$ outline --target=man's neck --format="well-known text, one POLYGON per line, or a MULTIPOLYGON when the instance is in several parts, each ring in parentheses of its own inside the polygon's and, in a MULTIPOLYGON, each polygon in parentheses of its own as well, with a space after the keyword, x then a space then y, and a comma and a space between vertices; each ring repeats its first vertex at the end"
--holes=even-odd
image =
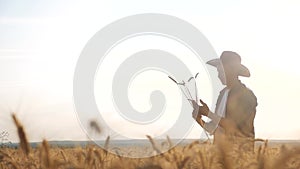
POLYGON ((234 77, 234 78, 227 80, 227 84, 226 85, 228 89, 229 87, 229 89, 236 85, 236 84, 240 82, 241 81, 237 78, 239 77, 234 77))

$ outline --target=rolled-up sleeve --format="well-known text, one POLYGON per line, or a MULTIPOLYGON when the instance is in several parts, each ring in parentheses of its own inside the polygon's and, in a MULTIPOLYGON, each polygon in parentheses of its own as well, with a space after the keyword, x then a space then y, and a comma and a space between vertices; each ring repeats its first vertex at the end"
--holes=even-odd
POLYGON ((206 123, 205 123, 203 128, 210 134, 213 135, 218 126, 218 123, 214 122, 216 121, 211 121, 206 123))

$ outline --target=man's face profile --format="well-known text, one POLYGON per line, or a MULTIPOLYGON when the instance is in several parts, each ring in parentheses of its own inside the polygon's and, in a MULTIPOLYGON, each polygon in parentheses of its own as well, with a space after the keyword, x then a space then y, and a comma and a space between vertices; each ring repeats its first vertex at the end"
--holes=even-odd
POLYGON ((223 85, 226 85, 226 81, 224 69, 222 65, 220 64, 218 67, 217 65, 218 77, 223 85))

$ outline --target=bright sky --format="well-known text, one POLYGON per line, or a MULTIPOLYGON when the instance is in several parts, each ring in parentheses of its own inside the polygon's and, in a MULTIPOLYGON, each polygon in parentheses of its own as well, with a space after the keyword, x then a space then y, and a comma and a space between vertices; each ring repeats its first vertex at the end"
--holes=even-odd
MULTIPOLYGON (((187 21, 199 29, 208 39, 218 54, 225 50, 232 50, 238 52, 242 57, 242 63, 250 69, 252 77, 240 79, 253 90, 258 99, 257 115, 255 121, 256 136, 265 139, 300 139, 300 110, 298 101, 300 92, 300 70, 298 65, 300 30, 299 20, 300 14, 300 2, 295 0, 262 0, 246 1, 231 0, 226 2, 221 0, 203 1, 196 0, 182 1, 167 0, 163 1, 158 0, 146 1, 135 0, 119 1, 114 0, 96 1, 10 1, 0 0, 0 132, 5 130, 10 132, 10 140, 16 140, 16 130, 9 113, 15 112, 22 122, 31 141, 39 141, 44 138, 51 140, 82 139, 86 138, 79 125, 73 105, 72 94, 72 79, 76 63, 81 51, 88 40, 98 31, 106 25, 126 16, 144 13, 159 13, 172 15, 187 21)), ((146 85, 152 81, 151 87, 165 91, 173 105, 177 105, 176 99, 181 95, 175 86, 169 88, 161 81, 164 76, 161 72, 152 71, 138 77, 133 81, 130 91, 139 91, 139 94, 128 94, 134 106, 137 110, 146 111, 149 107, 147 98, 152 89, 146 85), (151 78, 146 80, 146 76, 151 78)), ((108 120, 113 128, 124 134, 129 130, 133 130, 129 137, 142 137, 146 134, 158 134, 173 124, 171 120, 176 120, 176 115, 166 113, 159 122, 140 129, 121 120, 114 112, 113 106, 104 107, 105 112, 114 114, 108 120)), ((131 40, 112 51, 111 55, 120 53, 127 54, 149 47, 159 47, 177 55, 184 54, 188 55, 188 51, 169 39, 154 37, 145 37, 131 40)), ((202 131, 197 125, 190 133, 189 138, 199 138, 202 131)), ((106 69, 107 74, 99 77, 109 78, 113 73, 113 61, 107 60, 111 67, 106 69)), ((200 64, 187 59, 186 62, 194 72, 202 70, 195 69, 200 64)), ((100 104, 109 105, 110 100, 99 99, 100 104)), ((210 95, 205 93, 203 97, 208 103, 211 99, 210 95)), ((96 88, 95 92, 107 89, 108 85, 101 88, 96 88)), ((180 108, 174 106, 170 106, 169 112, 180 108)), ((99 83, 96 78, 95 83, 99 83)))

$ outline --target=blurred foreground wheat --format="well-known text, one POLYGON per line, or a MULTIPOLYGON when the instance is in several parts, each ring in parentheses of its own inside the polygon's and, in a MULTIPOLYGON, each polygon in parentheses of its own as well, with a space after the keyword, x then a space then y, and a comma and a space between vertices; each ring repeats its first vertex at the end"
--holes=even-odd
MULTIPOLYGON (((71 169, 119 169, 123 168, 130 169, 186 169, 190 168, 195 169, 229 169, 233 168, 269 169, 300 169, 300 146, 286 147, 285 145, 272 147, 268 145, 268 141, 260 140, 256 140, 264 143, 257 147, 254 153, 244 152, 234 147, 229 147, 225 150, 220 150, 213 145, 207 142, 202 143, 198 141, 192 143, 184 146, 173 146, 170 138, 167 138, 167 143, 171 149, 162 154, 159 147, 151 136, 147 136, 152 146, 152 150, 155 156, 148 158, 126 158, 119 154, 117 150, 113 154, 97 146, 91 144, 83 147, 68 148, 50 147, 46 139, 36 148, 30 148, 23 127, 14 114, 13 116, 14 121, 17 128, 20 141, 20 149, 6 148, 0 148, 0 169, 58 169, 62 168, 71 169)), ((105 148, 109 149, 109 142, 110 138, 108 137, 105 143, 105 148)))

